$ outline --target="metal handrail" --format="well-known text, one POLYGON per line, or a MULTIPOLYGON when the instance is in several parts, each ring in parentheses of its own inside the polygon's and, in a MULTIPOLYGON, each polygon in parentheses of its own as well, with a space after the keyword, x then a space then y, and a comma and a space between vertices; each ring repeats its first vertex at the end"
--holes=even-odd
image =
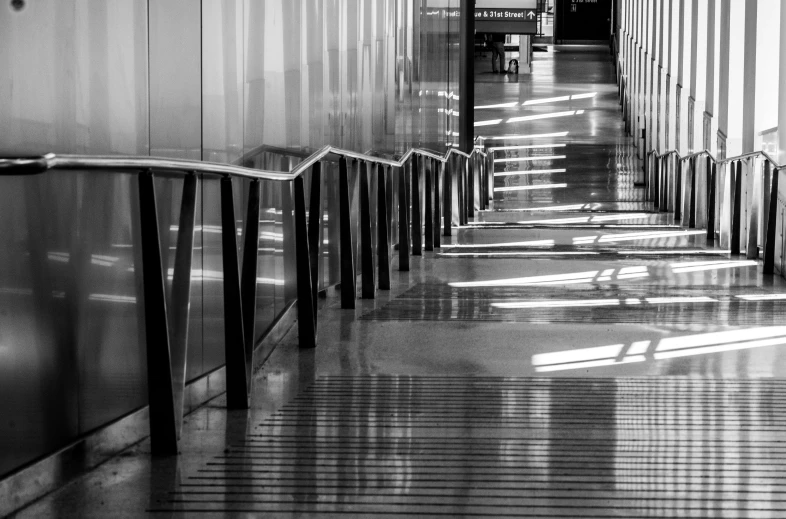
POLYGON ((719 160, 707 149, 683 156, 677 150, 673 149, 660 153, 655 150, 651 150, 647 155, 653 155, 657 158, 663 158, 670 155, 676 155, 679 160, 684 161, 699 156, 707 156, 713 160, 716 164, 722 164, 747 159, 753 157, 762 157, 769 161, 774 169, 780 169, 784 167, 775 161, 767 152, 759 151, 750 152, 736 156, 719 160))
POLYGON ((242 166, 194 160, 157 157, 123 156, 98 156, 65 154, 57 155, 52 153, 36 157, 6 158, 0 160, 0 175, 30 175, 39 174, 52 169, 70 169, 89 170, 104 169, 141 170, 154 169, 158 171, 187 172, 195 172, 220 176, 233 176, 247 179, 281 181, 287 181, 299 177, 316 163, 330 155, 334 155, 391 167, 403 167, 409 158, 415 154, 437 160, 445 164, 453 154, 469 158, 476 154, 484 157, 487 155, 482 149, 476 148, 469 154, 452 147, 443 155, 427 149, 411 148, 398 159, 379 157, 327 145, 308 156, 288 172, 273 171, 249 168, 242 166))

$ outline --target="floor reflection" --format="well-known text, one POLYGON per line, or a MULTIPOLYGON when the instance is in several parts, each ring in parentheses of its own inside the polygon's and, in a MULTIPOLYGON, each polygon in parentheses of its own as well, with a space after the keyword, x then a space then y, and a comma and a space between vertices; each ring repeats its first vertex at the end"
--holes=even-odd
POLYGON ((355 515, 480 516, 584 515, 648 517, 651 512, 669 515, 691 510, 737 517, 751 507, 777 514, 786 510, 771 493, 782 479, 779 467, 786 453, 777 443, 784 426, 783 408, 771 405, 786 395, 786 386, 771 380, 734 381, 670 379, 528 379, 497 377, 381 376, 322 376, 226 455, 216 457, 216 464, 227 464, 241 456, 254 461, 227 474, 203 469, 184 483, 162 510, 297 514, 311 516, 335 513, 355 515), (715 424, 711 433, 705 426, 715 424))

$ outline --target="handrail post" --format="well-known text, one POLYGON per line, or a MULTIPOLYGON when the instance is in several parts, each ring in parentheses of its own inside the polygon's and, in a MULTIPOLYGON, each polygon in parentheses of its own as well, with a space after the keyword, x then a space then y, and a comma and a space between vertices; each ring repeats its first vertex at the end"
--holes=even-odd
POLYGON ((377 245, 379 288, 381 290, 390 290, 391 283, 390 272, 389 233, 387 200, 385 171, 382 165, 376 164, 378 182, 377 183, 377 245))
POLYGON ((233 177, 225 176, 220 180, 221 202, 223 272, 225 348, 226 366, 226 386, 227 408, 232 409, 249 409, 249 400, 243 319, 238 258, 237 233, 234 208, 233 185, 233 177))
POLYGON ((341 308, 346 309, 354 309, 356 296, 356 279, 352 241, 350 201, 347 160, 343 155, 339 161, 339 196, 340 242, 341 280, 341 308))
POLYGON ((696 161, 696 157, 692 157, 689 162, 690 172, 690 194, 689 201, 688 228, 696 228, 696 196, 697 180, 696 161))
POLYGON ((433 238, 434 232, 433 203, 432 180, 433 167, 428 167, 432 164, 432 159, 424 159, 424 189, 425 209, 424 213, 425 234, 425 251, 433 251, 434 247, 433 245, 434 241, 433 238))
MULTIPOLYGON (((777 202, 779 175, 780 170, 774 169, 771 173, 771 185, 768 192, 766 183, 764 189, 769 193, 769 203, 766 204, 767 212, 765 235, 763 274, 774 274, 776 231, 777 233, 777 202)), ((770 171, 771 165, 769 161, 765 161, 766 172, 770 171)))
POLYGON ((467 179, 466 200, 467 220, 472 217, 474 220, 475 212, 475 204, 476 192, 475 188, 476 184, 475 179, 475 170, 472 157, 466 158, 467 166, 467 179))
POLYGON ((254 357, 257 289, 258 260, 261 193, 261 180, 255 179, 250 182, 250 186, 246 219, 244 231, 244 245, 242 265, 241 288, 241 301, 243 313, 243 325, 245 344, 246 379, 248 386, 246 392, 250 392, 252 384, 252 372, 254 357))
POLYGON ((755 159, 751 157, 745 162, 750 173, 750 181, 748 185, 751 186, 751 206, 748 212, 746 250, 746 259, 754 259, 758 258, 759 217, 761 209, 761 192, 763 192, 762 179, 755 169, 755 159))
POLYGON ((443 185, 442 198, 443 214, 443 236, 448 237, 452 236, 453 212, 453 208, 452 169, 452 155, 443 164, 443 173, 442 177, 443 185))
POLYGON ((486 182, 488 182, 486 195, 488 196, 488 202, 487 207, 490 207, 494 200, 494 151, 489 151, 486 156, 486 182))
MULTIPOLYGON (((678 225, 680 225, 682 220, 683 180, 683 165, 682 161, 675 159, 676 166, 674 170, 674 178, 672 183, 674 191, 673 206, 673 222, 678 225)), ((661 209, 664 211, 668 211, 668 203, 666 203, 664 208, 661 209)))
POLYGON ((730 166, 729 173, 733 175, 732 203, 731 222, 731 243, 730 248, 731 254, 740 255, 741 209, 741 184, 742 174, 741 161, 736 161, 736 167, 734 161, 730 166))
POLYGON ((407 167, 406 163, 403 167, 398 169, 397 174, 399 180, 398 185, 398 213, 399 217, 398 222, 399 230, 399 271, 409 271, 410 267, 410 260, 409 256, 410 252, 409 223, 409 205, 407 191, 408 180, 405 175, 407 167))
POLYGON ((178 438, 181 432, 184 409, 184 392, 186 377, 191 285, 191 275, 192 265, 198 178, 194 172, 190 172, 184 179, 173 274, 171 298, 171 325, 170 329, 171 355, 171 361, 173 376, 173 389, 178 438))
MULTIPOLYGON (((320 233, 322 226, 323 217, 321 205, 321 186, 322 182, 321 167, 321 162, 315 162, 311 169, 311 180, 309 204, 308 225, 308 232, 311 274, 312 302, 314 309, 314 315, 317 315, 317 309, 319 286, 319 268, 320 246, 321 242, 320 233)), ((315 320, 315 329, 317 324, 315 320)))
POLYGON ((370 163, 359 163, 360 187, 360 216, 359 214, 360 232, 361 268, 361 297, 374 299, 375 295, 375 291, 373 246, 372 241, 369 185, 370 163))
POLYGON ((316 315, 314 311, 311 268, 311 257, 309 251, 308 229, 305 206, 305 193, 303 177, 299 176, 293 179, 295 227, 297 279, 299 345, 300 349, 314 348, 317 342, 316 315))
POLYGON ((165 456, 178 454, 178 431, 173 386, 164 274, 162 260, 153 172, 149 170, 138 174, 142 259, 141 269, 143 273, 144 294, 145 332, 147 359, 147 368, 149 415, 152 454, 165 456))
POLYGON ((441 230, 441 200, 440 191, 441 181, 440 183, 442 169, 444 165, 442 162, 432 159, 434 180, 433 188, 434 196, 433 219, 433 244, 434 248, 440 248, 441 246, 440 234, 441 230))
POLYGON ((708 156, 706 162, 707 166, 708 177, 707 196, 707 232, 706 237, 708 245, 715 242, 715 221, 717 184, 717 165, 708 156))
POLYGON ((411 182, 411 200, 412 256, 418 256, 422 255, 422 230, 420 204, 420 157, 416 154, 412 157, 411 182))

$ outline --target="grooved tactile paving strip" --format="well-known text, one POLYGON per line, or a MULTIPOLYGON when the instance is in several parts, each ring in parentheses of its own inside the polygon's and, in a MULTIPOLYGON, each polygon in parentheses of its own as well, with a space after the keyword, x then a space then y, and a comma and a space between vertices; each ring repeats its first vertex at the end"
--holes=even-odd
POLYGON ((437 282, 426 282, 414 286, 388 303, 361 316, 361 320, 411 320, 440 321, 447 320, 521 322, 612 323, 685 324, 715 322, 739 326, 780 326, 786 307, 786 299, 764 300, 747 300, 736 296, 767 296, 771 292, 757 287, 708 285, 677 287, 665 287, 661 285, 598 285, 585 283, 568 286, 541 284, 529 286, 476 287, 460 288, 437 282), (520 307, 505 307, 512 304, 520 304, 520 307))
POLYGON ((262 514, 273 516, 323 517, 327 515, 441 517, 637 517, 786 517, 786 381, 775 380, 665 378, 571 379, 481 377, 329 376, 320 378, 246 437, 245 441, 234 445, 193 473, 152 512, 262 514))

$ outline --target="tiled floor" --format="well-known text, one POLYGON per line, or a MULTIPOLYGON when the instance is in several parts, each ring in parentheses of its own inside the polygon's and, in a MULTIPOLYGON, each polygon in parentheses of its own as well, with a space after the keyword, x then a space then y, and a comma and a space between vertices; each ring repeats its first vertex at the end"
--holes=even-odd
POLYGON ((786 300, 772 298, 786 293, 784 279, 762 275, 760 264, 707 247, 702 232, 682 230, 645 202, 634 155, 622 130, 611 63, 605 47, 550 47, 548 53, 537 53, 533 76, 478 76, 477 105, 512 104, 476 110, 476 120, 501 120, 478 129, 486 136, 556 134, 548 137, 498 139, 499 146, 538 146, 497 151, 497 159, 536 159, 498 161, 494 211, 482 212, 438 251, 413 258, 411 272, 393 271, 393 290, 359 302, 356 311, 342 310, 333 291, 321 306, 318 350, 298 352, 293 329, 255 380, 254 408, 249 413, 224 411, 221 398, 186 418, 183 453, 178 460, 150 460, 146 442, 19 515, 93 517, 155 515, 271 516, 594 517, 786 517, 786 326, 779 326, 786 300))

